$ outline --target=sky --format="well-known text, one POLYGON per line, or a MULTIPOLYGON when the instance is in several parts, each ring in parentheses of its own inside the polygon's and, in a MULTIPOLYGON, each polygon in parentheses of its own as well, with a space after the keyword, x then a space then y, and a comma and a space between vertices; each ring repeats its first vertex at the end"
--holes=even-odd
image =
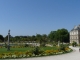
POLYGON ((55 30, 64 28, 68 30, 69 32, 75 25, 79 25, 80 23, 80 0, 0 0, 0 34, 4 36, 6 36, 8 33, 9 28, 11 30, 10 33, 13 36, 22 35, 22 36, 26 35, 30 35, 31 37, 31 35, 42 34, 48 34, 52 31, 56 31, 55 30))

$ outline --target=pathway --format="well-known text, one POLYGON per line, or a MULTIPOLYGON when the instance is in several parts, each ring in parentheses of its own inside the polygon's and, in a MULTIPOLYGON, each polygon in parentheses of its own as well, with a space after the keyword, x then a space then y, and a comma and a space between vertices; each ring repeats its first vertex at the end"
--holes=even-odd
POLYGON ((11 59, 14 60, 80 60, 80 55, 79 48, 77 47, 71 47, 74 51, 70 53, 60 55, 52 56, 40 57, 29 58, 17 59, 11 59))

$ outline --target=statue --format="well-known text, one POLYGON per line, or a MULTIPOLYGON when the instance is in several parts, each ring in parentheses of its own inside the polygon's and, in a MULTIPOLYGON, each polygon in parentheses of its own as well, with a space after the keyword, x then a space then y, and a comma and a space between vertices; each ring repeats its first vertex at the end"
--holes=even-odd
POLYGON ((10 29, 8 32, 8 42, 7 49, 9 52, 10 48, 10 29))

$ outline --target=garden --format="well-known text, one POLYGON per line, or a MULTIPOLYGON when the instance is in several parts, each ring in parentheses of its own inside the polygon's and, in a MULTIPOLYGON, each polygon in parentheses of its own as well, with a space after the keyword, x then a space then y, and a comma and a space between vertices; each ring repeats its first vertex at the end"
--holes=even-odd
POLYGON ((56 31, 52 31, 48 34, 49 35, 45 34, 40 35, 42 34, 38 34, 30 36, 14 36, 14 37, 10 35, 8 35, 4 37, 2 36, 4 35, 0 35, 0 59, 12 59, 25 58, 38 57, 45 56, 56 55, 68 53, 72 51, 72 49, 70 49, 68 44, 62 44, 65 43, 69 43, 69 34, 68 30, 64 29, 59 29, 56 31), (9 39, 8 37, 10 36, 10 42, 8 41, 9 39))
POLYGON ((69 48, 67 44, 62 44, 59 46, 47 47, 49 46, 41 47, 36 46, 34 47, 30 47, 26 46, 28 47, 22 46, 12 46, 10 47, 10 51, 7 51, 7 48, 2 46, 0 46, 0 59, 9 59, 22 58, 36 57, 44 56, 55 55, 57 55, 71 52, 73 50, 69 48))

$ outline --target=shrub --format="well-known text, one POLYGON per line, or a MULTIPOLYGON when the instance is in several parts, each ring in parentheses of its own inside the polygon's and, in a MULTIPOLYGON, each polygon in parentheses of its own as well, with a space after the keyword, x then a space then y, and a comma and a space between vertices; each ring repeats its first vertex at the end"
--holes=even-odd
POLYGON ((61 50, 65 51, 65 48, 70 46, 66 45, 68 44, 60 44, 59 50, 61 50))
POLYGON ((39 47, 36 47, 35 49, 34 47, 33 54, 38 55, 39 55, 39 47))
POLYGON ((58 43, 57 42, 53 42, 53 46, 56 46, 58 43))
POLYGON ((46 50, 45 53, 46 55, 50 55, 54 54, 54 50, 46 50))
POLYGON ((29 51, 26 51, 25 53, 26 57, 32 56, 33 53, 29 51))
POLYGON ((29 47, 28 43, 27 45, 26 43, 24 47, 29 47))
POLYGON ((5 43, 4 47, 7 48, 7 44, 5 43))
POLYGON ((73 41, 72 45, 73 47, 77 46, 77 42, 73 41))
POLYGON ((59 49, 60 48, 59 50, 57 49, 45 50, 41 50, 39 47, 35 47, 32 51, 20 52, 16 51, 12 53, 11 52, 7 53, 4 53, 0 54, 0 59, 9 58, 19 58, 28 57, 41 56, 53 55, 56 54, 54 55, 59 54, 61 54, 66 52, 70 52, 72 50, 66 46, 68 45, 60 45, 59 49))
POLYGON ((32 51, 33 54, 38 55, 43 55, 44 51, 39 48, 40 47, 35 47, 32 51))

